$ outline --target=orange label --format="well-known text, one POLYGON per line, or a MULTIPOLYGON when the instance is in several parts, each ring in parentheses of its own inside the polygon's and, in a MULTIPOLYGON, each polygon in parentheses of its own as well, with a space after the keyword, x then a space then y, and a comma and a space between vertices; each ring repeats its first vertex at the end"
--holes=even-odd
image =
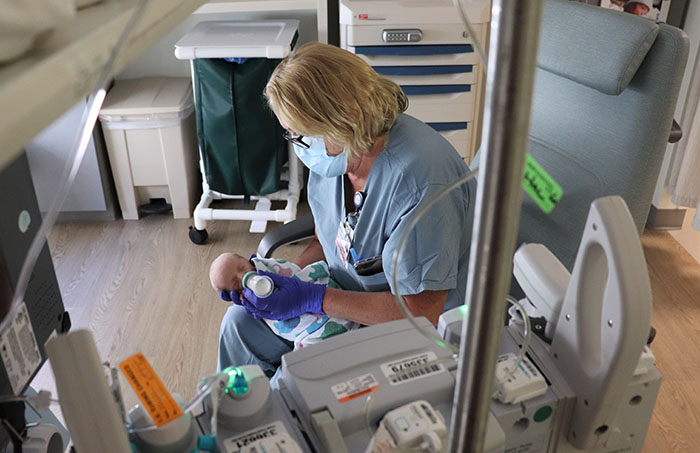
POLYGON ((182 410, 163 384, 145 357, 142 353, 137 353, 120 363, 120 368, 143 405, 152 418, 156 426, 160 427, 177 418, 183 415, 182 410))
POLYGON ((343 397, 339 399, 338 400, 339 403, 344 403, 356 398, 366 395, 374 391, 377 387, 376 386, 370 388, 359 391, 356 393, 343 397))

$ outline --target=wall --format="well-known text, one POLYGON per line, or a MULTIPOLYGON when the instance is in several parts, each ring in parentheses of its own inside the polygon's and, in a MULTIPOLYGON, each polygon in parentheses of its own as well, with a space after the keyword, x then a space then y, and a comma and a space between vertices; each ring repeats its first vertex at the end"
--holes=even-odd
MULTIPOLYGON (((685 23, 683 28, 688 35, 690 42, 688 62, 686 68, 685 73, 681 87, 674 117, 676 121, 680 123, 682 112, 686 101, 689 83, 693 68, 694 63, 700 47, 700 1, 689 1, 685 23)), ((670 164, 672 151, 675 145, 669 144, 667 148, 653 200, 653 204, 658 208, 671 208, 674 206, 663 197, 665 182, 670 164)))
MULTIPOLYGON (((64 167, 72 151, 76 128, 80 123, 85 107, 85 102, 81 101, 32 139, 26 147, 28 161, 40 211, 44 214, 48 211, 62 181, 64 167)), ((104 147, 95 140, 101 140, 101 134, 94 134, 87 147, 83 160, 59 214, 58 221, 106 221, 115 219, 117 215, 110 173, 106 163, 107 159, 104 147)))

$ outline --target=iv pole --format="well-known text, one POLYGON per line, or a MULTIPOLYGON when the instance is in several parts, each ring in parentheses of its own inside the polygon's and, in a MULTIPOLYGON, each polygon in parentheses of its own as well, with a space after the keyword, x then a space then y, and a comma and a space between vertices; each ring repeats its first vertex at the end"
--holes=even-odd
POLYGON ((463 323, 459 361, 450 432, 450 452, 483 452, 484 443, 498 351, 502 334, 506 295, 510 287, 512 269, 522 198, 522 180, 527 147, 532 95, 543 0, 493 0, 492 7, 490 54, 488 64, 483 134, 485 151, 480 158, 474 229, 472 241, 466 299, 469 308, 468 321, 463 323))

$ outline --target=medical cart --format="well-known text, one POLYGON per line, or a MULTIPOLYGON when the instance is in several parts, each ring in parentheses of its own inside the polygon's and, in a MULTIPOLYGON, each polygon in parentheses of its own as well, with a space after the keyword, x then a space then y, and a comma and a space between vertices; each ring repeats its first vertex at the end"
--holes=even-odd
MULTIPOLYGON (((359 55, 379 73, 398 83, 409 98, 408 114, 425 122, 443 135, 467 162, 471 161, 477 149, 479 139, 474 132, 480 129, 479 118, 483 97, 484 73, 473 45, 474 40, 467 32, 452 1, 408 2, 401 0, 380 1, 372 0, 340 0, 340 21, 341 47, 359 55)), ((485 43, 490 19, 490 1, 478 0, 464 5, 465 12, 472 23, 479 42, 485 43)))
POLYGON ((182 60, 190 60, 195 101, 197 106, 200 165, 203 177, 203 195, 194 212, 194 227, 190 228, 189 237, 195 244, 202 244, 207 240, 206 222, 213 220, 252 220, 250 232, 265 232, 267 221, 288 222, 295 219, 301 188, 302 169, 291 146, 287 146, 282 137, 282 130, 271 112, 266 110, 262 90, 278 59, 286 57, 295 45, 299 20, 269 20, 265 21, 209 21, 199 23, 175 44, 175 56, 182 60), (240 199, 246 204, 252 200, 256 202, 255 209, 214 209, 210 207, 213 200, 240 199), (271 210, 271 202, 277 200, 286 201, 285 209, 271 210), (213 83, 226 95, 211 92, 213 83), (287 187, 281 190, 278 186, 280 181, 287 181, 287 187), (280 170, 284 159, 288 161, 286 167, 280 170), (260 121, 250 119, 257 114, 260 121), (214 112, 207 118, 205 111, 214 112), (257 178, 256 182, 250 183, 251 178, 257 178), (221 108, 227 113, 221 115, 221 108))

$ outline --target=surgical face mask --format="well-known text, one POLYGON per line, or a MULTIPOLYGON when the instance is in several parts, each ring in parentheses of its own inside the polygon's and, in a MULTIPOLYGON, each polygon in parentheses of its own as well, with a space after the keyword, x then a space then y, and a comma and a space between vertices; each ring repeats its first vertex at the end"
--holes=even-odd
POLYGON ((311 171, 321 176, 330 178, 342 175, 347 171, 347 159, 345 151, 335 156, 329 156, 327 153, 325 143, 322 139, 305 137, 305 140, 309 140, 310 144, 309 148, 305 148, 296 144, 294 146, 295 152, 298 157, 311 171))

